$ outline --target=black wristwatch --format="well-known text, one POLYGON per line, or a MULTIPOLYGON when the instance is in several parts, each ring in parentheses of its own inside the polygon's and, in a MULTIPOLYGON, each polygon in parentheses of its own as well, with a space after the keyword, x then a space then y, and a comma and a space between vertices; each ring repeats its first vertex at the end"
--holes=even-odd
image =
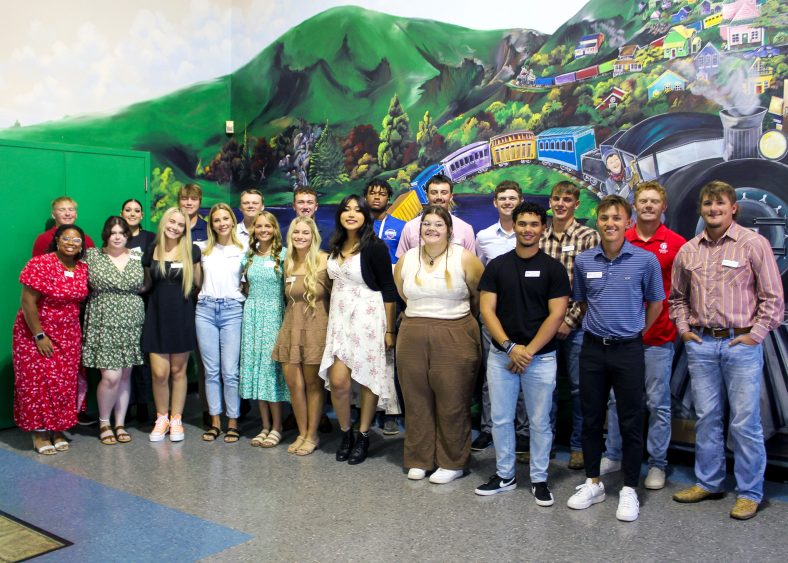
POLYGON ((508 355, 516 345, 517 344, 511 341, 512 340, 506 339, 501 345, 501 346, 506 354, 508 355))
POLYGON ((46 336, 46 335, 43 331, 34 335, 34 337, 35 341, 39 341, 43 340, 46 336))

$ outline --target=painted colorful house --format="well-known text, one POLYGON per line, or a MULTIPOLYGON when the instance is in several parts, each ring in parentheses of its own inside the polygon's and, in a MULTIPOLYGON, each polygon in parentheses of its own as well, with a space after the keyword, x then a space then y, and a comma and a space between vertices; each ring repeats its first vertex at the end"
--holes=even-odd
POLYGON ((685 57, 696 52, 700 49, 701 40, 695 29, 688 28, 682 25, 679 25, 672 28, 665 38, 663 45, 663 59, 668 60, 685 57))
POLYGON ((617 87, 613 87, 608 95, 603 98, 602 102, 595 107, 598 111, 602 111, 609 108, 613 108, 617 106, 629 93, 617 87))
POLYGON ((745 92, 760 95, 772 87, 775 81, 774 69, 768 65, 764 59, 760 58, 756 58, 748 69, 748 75, 746 83, 743 87, 745 92))
POLYGON ((661 13, 659 10, 655 10, 651 13, 650 18, 652 20, 657 20, 661 18, 661 13))
POLYGON ((648 98, 650 100, 662 94, 673 91, 684 91, 688 82, 685 78, 670 70, 667 70, 660 75, 656 80, 647 86, 648 98))
POLYGON ((629 72, 638 72, 642 70, 642 64, 636 60, 637 54, 641 49, 637 44, 630 44, 619 47, 619 54, 613 65, 613 75, 616 76, 629 72))
POLYGON ((597 33, 583 36, 575 47, 575 58, 581 57, 583 56, 597 54, 604 40, 604 33, 597 33))
POLYGON ((708 0, 703 0, 700 5, 700 14, 703 15, 707 15, 711 14, 711 2, 708 0))
POLYGON ((727 49, 743 46, 765 44, 765 28, 754 25, 756 18, 760 17, 760 7, 755 0, 736 0, 736 1, 723 4, 722 16, 725 21, 720 27, 720 36, 727 44, 727 49))
POLYGON ((719 68, 721 61, 722 55, 715 45, 709 42, 694 56, 693 61, 697 74, 698 79, 709 81, 719 72, 719 68))
POLYGON ((680 23, 688 18, 690 14, 690 9, 685 6, 680 9, 672 15, 671 20, 672 23, 676 24, 680 23))
POLYGON ((671 0, 662 0, 661 5, 662 11, 670 9, 673 5, 673 1, 671 0))

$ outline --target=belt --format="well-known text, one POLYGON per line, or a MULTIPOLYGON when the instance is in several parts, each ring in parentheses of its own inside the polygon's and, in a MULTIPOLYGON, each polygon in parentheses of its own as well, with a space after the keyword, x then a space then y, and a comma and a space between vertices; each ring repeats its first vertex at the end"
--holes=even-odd
POLYGON ((639 334, 635 336, 631 337, 622 338, 616 337, 601 337, 587 331, 584 334, 584 338, 589 338, 602 344, 606 346, 630 343, 640 341, 642 340, 642 335, 639 334))
POLYGON ((712 328, 696 326, 692 327, 693 331, 719 339, 726 338, 730 338, 750 333, 752 328, 753 327, 733 328, 712 328))

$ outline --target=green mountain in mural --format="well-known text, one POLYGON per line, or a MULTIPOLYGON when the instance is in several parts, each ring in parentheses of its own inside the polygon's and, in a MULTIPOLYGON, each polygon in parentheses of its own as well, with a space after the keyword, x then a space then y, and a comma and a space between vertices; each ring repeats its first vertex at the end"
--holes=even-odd
POLYGON ((225 119, 235 119, 237 132, 247 128, 251 135, 272 135, 300 117, 311 123, 327 123, 343 128, 370 121, 378 128, 393 95, 397 94, 416 120, 428 109, 438 122, 473 107, 503 88, 523 54, 536 51, 546 37, 534 31, 477 31, 435 21, 396 17, 355 7, 338 7, 322 13, 294 27, 236 72, 207 83, 197 84, 165 96, 128 107, 112 115, 66 118, 60 121, 0 131, 2 138, 127 148, 152 151, 154 164, 171 165, 183 175, 192 175, 198 162, 210 160, 225 140, 222 132, 225 119))

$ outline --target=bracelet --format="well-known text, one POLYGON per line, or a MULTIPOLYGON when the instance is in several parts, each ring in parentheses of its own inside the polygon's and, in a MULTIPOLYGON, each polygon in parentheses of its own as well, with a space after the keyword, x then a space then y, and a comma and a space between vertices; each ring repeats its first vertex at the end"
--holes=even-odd
POLYGON ((395 334, 395 331, 386 331, 386 334, 395 334))
POLYGON ((505 352, 507 356, 508 356, 517 344, 513 342, 511 344, 505 352))

